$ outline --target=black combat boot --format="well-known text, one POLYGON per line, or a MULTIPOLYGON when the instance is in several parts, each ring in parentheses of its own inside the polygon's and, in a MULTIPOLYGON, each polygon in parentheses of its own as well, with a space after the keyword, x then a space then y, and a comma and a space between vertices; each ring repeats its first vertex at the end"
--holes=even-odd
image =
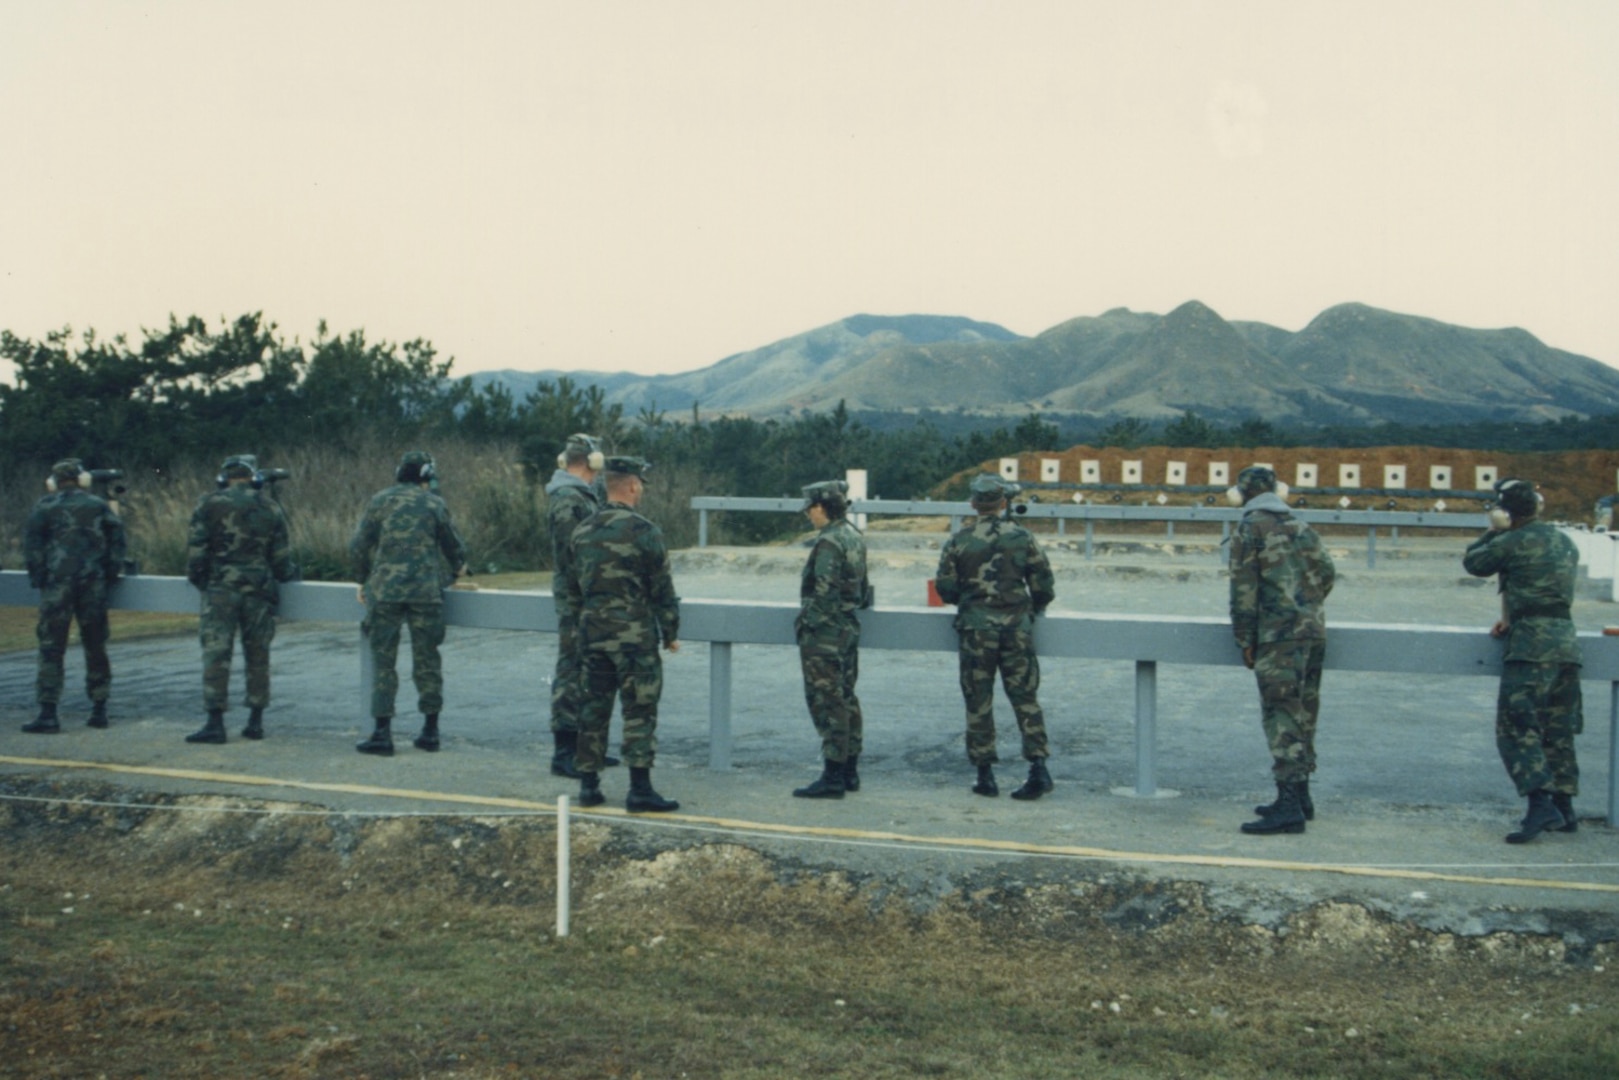
POLYGON ((440 748, 440 741, 438 728, 439 714, 424 714, 424 726, 412 742, 417 749, 429 752, 437 752, 440 748))
POLYGON ((40 703, 40 710, 36 719, 20 729, 25 733, 57 733, 60 729, 56 703, 52 702, 40 703))
POLYGON ((1054 786, 1046 766, 1044 759, 1037 758, 1031 761, 1028 776, 1024 784, 1010 794, 1011 798, 1023 801, 1031 801, 1039 799, 1042 795, 1051 792, 1054 786))
POLYGON ((251 707, 247 723, 241 733, 242 738, 258 741, 264 739, 263 712, 263 707, 251 707))
POLYGON ((822 774, 809 785, 793 790, 793 797, 816 799, 843 799, 846 789, 844 774, 845 763, 825 760, 822 774))
POLYGON ((1505 839, 1508 844, 1520 844, 1530 842, 1544 830, 1560 830, 1567 822, 1553 802, 1551 793, 1541 788, 1529 793, 1527 813, 1518 830, 1508 834, 1505 839))
POLYGON ((208 710, 205 725, 197 731, 185 737, 185 742, 197 744, 223 744, 227 742, 227 737, 223 721, 223 710, 208 710))
MULTIPOLYGON (((1300 790, 1300 805, 1306 821, 1313 821, 1315 816, 1313 801, 1310 793, 1308 781, 1297 782, 1300 790)), ((1255 814, 1261 817, 1267 817, 1274 814, 1279 803, 1279 797, 1276 802, 1258 805, 1254 809, 1255 814)))
POLYGON ((632 767, 630 768, 631 786, 626 802, 626 809, 630 812, 665 812, 678 810, 680 803, 663 797, 653 789, 650 778, 650 767, 632 767))
POLYGON ((390 757, 395 753, 391 734, 391 717, 376 717, 375 728, 370 737, 356 745, 357 752, 390 757))
POLYGON ((1553 792, 1551 796, 1553 804, 1564 818, 1565 824, 1553 831, 1568 833, 1577 833, 1578 825, 1578 819, 1573 807, 1571 795, 1559 792, 1553 792))
POLYGON ((599 806, 606 801, 599 785, 599 775, 594 772, 581 772, 577 774, 580 780, 580 789, 576 801, 581 808, 599 806))
POLYGON ((1256 821, 1244 823, 1240 827, 1242 832, 1255 835, 1288 834, 1303 834, 1306 830, 1306 820, 1302 808, 1299 790, 1300 785, 1296 782, 1277 782, 1278 796, 1273 813, 1260 816, 1256 821))
POLYGON ((574 730, 555 730, 553 734, 554 748, 550 766, 551 773, 557 776, 578 779, 581 775, 576 766, 578 732, 574 730))
POLYGON ((98 729, 106 729, 109 725, 107 710, 107 703, 105 699, 92 702, 92 708, 90 716, 87 722, 87 726, 98 729))
POLYGON ((999 792, 991 764, 982 764, 977 767, 977 780, 971 789, 974 794, 989 797, 998 796, 999 792))
POLYGON ((858 766, 859 754, 849 754, 844 762, 843 773, 844 791, 849 792, 858 792, 860 788, 860 777, 858 773, 858 766))

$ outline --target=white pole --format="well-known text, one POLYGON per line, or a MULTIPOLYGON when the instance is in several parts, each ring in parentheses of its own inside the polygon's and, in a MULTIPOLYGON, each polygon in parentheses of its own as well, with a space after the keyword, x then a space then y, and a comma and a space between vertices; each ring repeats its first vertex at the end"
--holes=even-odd
POLYGON ((558 797, 557 812, 557 899, 556 934, 559 939, 569 936, 570 922, 570 840, 569 803, 568 796, 563 795, 558 797))

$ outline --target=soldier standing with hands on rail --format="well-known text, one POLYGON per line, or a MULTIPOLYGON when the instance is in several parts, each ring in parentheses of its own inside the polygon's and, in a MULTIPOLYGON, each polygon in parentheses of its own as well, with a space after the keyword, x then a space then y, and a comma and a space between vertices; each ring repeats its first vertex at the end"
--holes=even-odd
POLYGON ((1252 834, 1304 833, 1306 821, 1315 817, 1308 781, 1316 766, 1314 741, 1320 702, 1320 682, 1326 647, 1326 625, 1323 605, 1335 582, 1335 566, 1319 537, 1285 502, 1286 487, 1269 467, 1256 465, 1243 469, 1227 498, 1246 509, 1230 545, 1230 619, 1245 665, 1255 672, 1261 699, 1263 726, 1273 760, 1273 773, 1278 793, 1276 802, 1256 807, 1257 820, 1242 824, 1241 831, 1252 834))
POLYGON ((1497 706, 1496 741, 1503 763, 1528 809, 1518 828, 1504 838, 1514 844, 1532 841, 1543 831, 1576 832, 1577 826, 1572 800, 1578 793, 1579 772, 1574 737, 1584 729, 1580 674, 1582 658, 1571 613, 1579 555, 1574 543, 1557 528, 1538 520, 1542 498, 1528 480, 1505 479, 1496 484, 1497 506, 1490 511, 1491 527, 1466 549, 1463 566, 1474 577, 1498 576, 1503 616, 1492 628, 1492 635, 1506 642, 1497 706))
POLYGON ((265 489, 265 479, 252 455, 234 455, 223 461, 217 478, 218 490, 201 497, 192 515, 188 535, 187 580, 204 593, 199 629, 203 664, 205 726, 185 738, 188 743, 223 744, 228 740, 222 719, 228 704, 228 688, 234 639, 239 630, 246 670, 246 702, 251 712, 241 737, 252 740, 264 738, 263 713, 270 700, 270 649, 274 636, 279 582, 296 580, 300 571, 291 554, 288 524, 281 507, 265 489))
POLYGON ((969 496, 978 520, 955 534, 942 551, 934 584, 941 599, 958 607, 955 626, 959 636, 960 683, 966 706, 966 746, 969 762, 977 768, 976 794, 993 797, 999 793, 992 767, 998 761, 993 706, 995 678, 999 674, 1022 736, 1022 755, 1029 763, 1028 779, 1010 797, 1024 801, 1036 800, 1054 788, 1046 763, 1049 752, 1043 714, 1037 698, 1041 672, 1033 642, 1033 622, 1055 598, 1053 573, 1045 555, 1031 532, 1004 518, 1009 499, 1021 489, 996 475, 982 474, 973 479, 969 496))

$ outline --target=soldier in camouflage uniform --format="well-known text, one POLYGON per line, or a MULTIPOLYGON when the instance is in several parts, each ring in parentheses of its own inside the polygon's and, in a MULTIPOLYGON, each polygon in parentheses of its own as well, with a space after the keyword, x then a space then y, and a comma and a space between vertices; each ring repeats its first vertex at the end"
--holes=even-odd
POLYGON ((434 459, 422 450, 405 453, 395 473, 397 482, 373 497, 350 544, 350 553, 361 601, 368 608, 364 627, 374 667, 371 708, 376 726, 371 736, 356 746, 361 753, 393 755, 391 726, 398 686, 396 660, 402 625, 409 625, 412 654, 412 675, 425 725, 412 744, 426 752, 440 749, 438 722, 443 702, 443 678, 439 647, 445 635, 442 593, 463 570, 467 552, 444 501, 428 489, 435 478, 434 459))
POLYGON ((814 782, 793 791, 794 797, 839 799, 860 789, 858 761, 863 749, 863 715, 856 691, 860 626, 856 611, 871 607, 874 598, 867 574, 866 548, 862 535, 847 518, 847 484, 843 481, 825 481, 805 486, 803 511, 819 531, 801 576, 801 609, 795 624, 808 709, 822 744, 823 772, 814 782))
POLYGON ((954 624, 959 636, 960 682, 966 706, 966 745, 969 762, 977 768, 976 794, 993 797, 999 793, 992 767, 998 761, 993 706, 994 681, 999 674, 1022 736, 1022 755, 1030 764, 1027 781, 1012 793, 1012 798, 1031 802, 1054 788, 1047 767, 1048 745, 1043 716, 1037 697, 1041 673, 1033 641, 1033 620, 1054 600, 1054 579, 1048 560, 1032 534, 1004 517, 1007 501, 1020 488, 988 473, 972 480, 970 498, 978 520, 951 537, 941 554, 935 584, 940 598, 959 607, 954 624))
POLYGON ((78 459, 67 459, 54 464, 46 484, 49 491, 34 507, 24 525, 24 558, 29 581, 41 593, 37 629, 39 648, 35 698, 41 709, 36 719, 21 729, 29 733, 59 732, 58 705, 64 687, 63 657, 72 622, 77 619, 86 662, 86 689, 92 704, 89 727, 107 728, 107 701, 110 689, 108 590, 119 579, 127 546, 123 523, 106 501, 86 491, 91 477, 78 459))
POLYGON ((1262 465, 1244 469, 1228 495, 1245 509, 1230 550, 1230 615, 1235 638, 1247 666, 1255 672, 1261 698, 1263 726, 1272 756, 1278 795, 1275 802, 1254 808, 1259 819, 1241 825, 1242 832, 1253 834, 1302 833, 1315 812, 1308 781, 1316 766, 1314 739, 1320 700, 1319 687, 1326 646, 1326 628, 1323 605, 1335 581, 1335 566, 1314 530, 1293 515, 1273 470, 1262 465))
MULTIPOLYGON (((565 584, 574 575, 572 539, 576 527, 599 510, 596 481, 606 462, 597 438, 587 434, 570 435, 557 460, 557 469, 546 486, 546 517, 553 548, 553 596, 558 622, 558 652, 550 698, 551 720, 554 748, 550 769, 554 775, 579 779, 576 761, 580 710, 584 692, 578 611, 565 584)), ((604 765, 611 767, 619 764, 619 758, 604 756, 604 765)))
POLYGON ((1554 527, 1538 520, 1541 498, 1528 480, 1506 479, 1496 485, 1497 505, 1491 514, 1492 527, 1467 547, 1462 564, 1470 574, 1480 577, 1498 575, 1503 607, 1502 618, 1492 628, 1492 635, 1505 639, 1503 671, 1498 694, 1496 736, 1500 756, 1521 797, 1527 798, 1528 810, 1518 829, 1506 836, 1507 843, 1526 843, 1545 830, 1573 832, 1578 828, 1572 800, 1578 793, 1579 774, 1574 737, 1584 729, 1580 674, 1582 659, 1571 612, 1579 554, 1573 542, 1554 527))
POLYGON ((579 614, 585 676, 575 763, 580 778, 579 805, 589 807, 605 802, 598 775, 605 762, 609 727, 615 699, 623 704, 623 755, 630 768, 630 787, 625 806, 631 812, 674 811, 680 803, 660 796, 649 778, 655 760, 657 715, 663 684, 659 645, 671 653, 679 652, 679 599, 674 590, 663 534, 656 524, 635 512, 651 465, 639 458, 615 456, 604 460, 607 504, 577 527, 573 535, 574 573, 568 578, 566 603, 579 614))
POLYGON ((227 741, 223 715, 228 703, 228 686, 235 635, 240 632, 246 672, 246 701, 251 713, 241 736, 253 740, 263 739, 263 712, 270 700, 269 656, 274 634, 279 582, 295 580, 299 572, 292 558, 287 520, 277 501, 264 489, 264 480, 252 455, 235 455, 224 460, 218 476, 219 489, 200 498, 189 524, 187 580, 204 593, 199 629, 203 663, 204 704, 207 717, 204 727, 185 738, 190 743, 222 744, 227 741))

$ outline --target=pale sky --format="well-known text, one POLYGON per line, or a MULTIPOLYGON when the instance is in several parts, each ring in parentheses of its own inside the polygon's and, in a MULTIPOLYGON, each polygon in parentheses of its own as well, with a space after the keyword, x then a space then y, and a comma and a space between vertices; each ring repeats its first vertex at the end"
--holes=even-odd
POLYGON ((1119 307, 1162 313, 1197 298, 1227 317, 1299 329, 1323 308, 1348 300, 1474 327, 1522 326, 1549 344, 1619 366, 1619 4, 1608 0, 1227 0, 928 0, 497 0, 493 2, 0 0, 0 327, 31 338, 63 325, 131 335, 193 313, 213 322, 257 310, 307 342, 320 321, 379 340, 431 339, 461 374, 500 367, 685 372, 856 313, 968 315, 1030 336, 1069 318, 1119 307))

